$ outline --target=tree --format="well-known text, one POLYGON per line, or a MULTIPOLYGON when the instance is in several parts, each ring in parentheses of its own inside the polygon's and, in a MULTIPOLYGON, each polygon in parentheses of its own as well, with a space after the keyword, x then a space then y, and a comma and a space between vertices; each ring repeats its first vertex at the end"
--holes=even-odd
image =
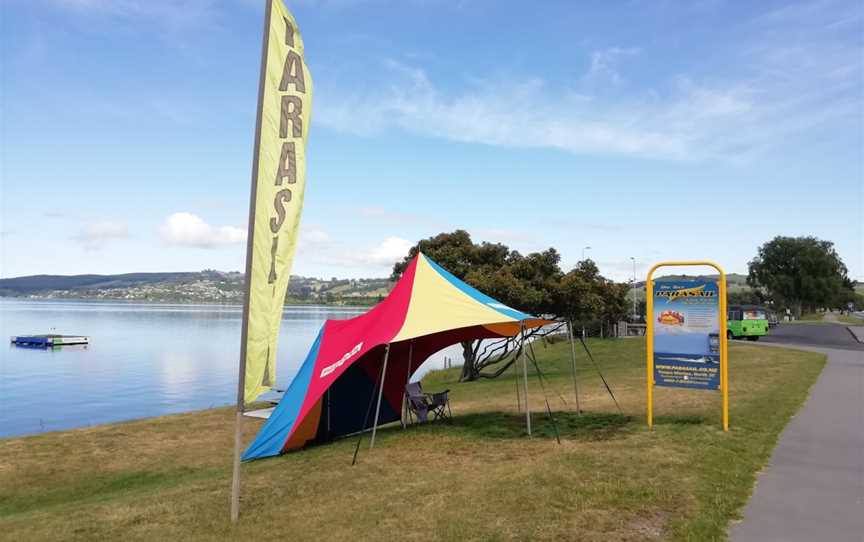
POLYGON ((727 301, 729 305, 762 305, 767 301, 764 295, 759 289, 749 288, 734 292, 729 292, 727 295, 727 301))
POLYGON ((847 275, 847 268, 837 253, 832 242, 818 239, 814 237, 788 237, 778 236, 761 246, 756 257, 749 262, 749 273, 747 281, 754 288, 763 287, 774 300, 791 308, 796 316, 800 317, 803 307, 811 311, 818 307, 832 306, 847 297, 852 288, 852 284, 847 275))
MULTIPOLYGON (((553 248, 523 256, 500 243, 474 243, 468 233, 463 230, 457 230, 451 233, 443 233, 419 242, 404 259, 394 265, 392 279, 398 279, 416 255, 422 252, 462 280, 505 304, 523 311, 549 318, 590 319, 610 322, 626 313, 626 300, 627 286, 613 283, 602 277, 593 262, 587 259, 567 274, 560 269, 560 254, 553 248)), ((466 341, 461 343, 464 361, 460 381, 497 377, 509 368, 515 360, 523 345, 520 336, 489 341, 466 341)), ((543 335, 553 330, 536 328, 526 333, 527 338, 543 335)))
MULTIPOLYGON (((500 273, 516 255, 512 254, 509 248, 502 244, 486 243, 475 244, 466 230, 456 230, 449 233, 442 233, 420 241, 410 249, 406 257, 394 265, 391 278, 396 281, 404 272, 412 260, 421 252, 446 269, 456 277, 483 290, 506 304, 510 304, 513 297, 517 296, 518 287, 511 280, 500 273)), ((482 341, 462 341, 464 363, 460 380, 474 380, 483 376, 497 376, 497 371, 491 375, 482 375, 481 370, 484 365, 479 360, 482 341)), ((513 347, 508 343, 500 350, 486 352, 485 360, 500 359, 513 347)))
POLYGON ((395 264, 391 277, 394 281, 399 278, 413 259, 421 252, 446 269, 455 276, 464 280, 469 271, 479 271, 485 268, 493 269, 505 265, 511 254, 509 248, 502 244, 484 243, 474 244, 468 232, 463 230, 456 230, 451 233, 442 233, 421 241, 409 250, 408 255, 401 261, 395 264))

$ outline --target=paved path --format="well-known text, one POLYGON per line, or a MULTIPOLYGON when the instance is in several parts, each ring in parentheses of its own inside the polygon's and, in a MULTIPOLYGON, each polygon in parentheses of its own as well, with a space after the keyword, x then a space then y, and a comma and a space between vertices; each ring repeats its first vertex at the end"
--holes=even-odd
MULTIPOLYGON (((796 346, 801 349, 827 353, 828 361, 803 408, 790 422, 782 434, 768 466, 758 477, 755 490, 743 513, 743 521, 730 527, 729 537, 732 542, 796 542, 864 542, 864 350, 796 346)), ((795 327, 836 327, 800 325, 795 327)), ((836 326, 848 335, 846 328, 836 326)))
POLYGON ((834 323, 817 323, 813 324, 781 324, 775 328, 771 328, 768 336, 761 338, 759 342, 776 343, 787 345, 804 345, 838 349, 850 349, 864 351, 864 344, 858 342, 846 325, 842 325, 834 323))

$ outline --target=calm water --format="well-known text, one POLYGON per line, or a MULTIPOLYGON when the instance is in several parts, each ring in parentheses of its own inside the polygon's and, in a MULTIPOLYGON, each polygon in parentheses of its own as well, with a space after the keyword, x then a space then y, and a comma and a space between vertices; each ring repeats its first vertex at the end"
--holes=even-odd
MULTIPOLYGON (((0 338, 7 344, 0 344, 0 436, 28 434, 226 405, 235 402, 241 317, 240 308, 236 306, 136 304, 115 302, 25 301, 0 299, 0 338), (67 347, 55 351, 14 347, 8 344, 9 336, 50 332, 87 335, 92 341, 88 347, 67 347)), ((291 380, 325 319, 345 319, 360 313, 363 309, 311 306, 290 306, 284 312, 279 350, 277 385, 284 388, 291 380)), ((428 362, 424 369, 440 364, 442 354, 428 362)))

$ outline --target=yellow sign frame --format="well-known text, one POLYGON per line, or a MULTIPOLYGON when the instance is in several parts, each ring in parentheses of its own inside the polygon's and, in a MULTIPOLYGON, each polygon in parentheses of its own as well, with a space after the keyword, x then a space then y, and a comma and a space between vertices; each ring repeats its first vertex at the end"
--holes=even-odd
POLYGON ((646 373, 647 395, 647 422, 649 429, 653 431, 653 390, 655 385, 654 376, 654 325, 653 321, 654 297, 654 283, 653 276, 656 270, 662 267, 705 266, 714 268, 719 274, 719 305, 720 319, 719 326, 721 331, 719 335, 720 345, 720 389, 722 397, 722 424, 724 432, 729 430, 728 362, 727 300, 726 273, 717 263, 706 261, 668 261, 655 264, 648 272, 646 283, 646 353, 647 369, 646 373))

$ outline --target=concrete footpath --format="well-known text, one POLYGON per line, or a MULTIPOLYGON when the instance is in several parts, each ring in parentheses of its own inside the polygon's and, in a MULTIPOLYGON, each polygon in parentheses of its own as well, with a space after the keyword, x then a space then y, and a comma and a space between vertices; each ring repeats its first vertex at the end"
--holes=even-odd
POLYGON ((828 355, 828 361, 803 408, 790 422, 782 434, 768 466, 758 477, 753 495, 743 511, 743 520, 729 528, 729 539, 734 542, 809 541, 824 542, 864 542, 864 351, 834 349, 788 345, 797 349, 821 352, 828 355))

